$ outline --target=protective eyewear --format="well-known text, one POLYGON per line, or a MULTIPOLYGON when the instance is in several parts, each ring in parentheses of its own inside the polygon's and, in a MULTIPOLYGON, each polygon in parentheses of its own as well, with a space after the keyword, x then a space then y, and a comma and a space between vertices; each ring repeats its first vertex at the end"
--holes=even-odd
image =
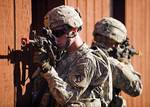
POLYGON ((73 28, 67 25, 62 25, 64 26, 61 26, 57 28, 54 30, 52 30, 52 34, 56 37, 60 37, 64 35, 65 34, 69 33, 71 30, 73 28))
POLYGON ((67 33, 68 33, 65 29, 62 29, 58 30, 52 30, 52 34, 56 37, 57 37, 57 38, 62 36, 67 33))

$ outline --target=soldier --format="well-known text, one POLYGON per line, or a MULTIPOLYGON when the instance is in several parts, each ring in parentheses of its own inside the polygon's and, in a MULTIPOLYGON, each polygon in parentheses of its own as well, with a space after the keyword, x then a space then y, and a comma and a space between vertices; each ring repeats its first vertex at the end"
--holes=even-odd
POLYGON ((56 67, 51 66, 46 60, 48 60, 43 57, 44 54, 41 52, 38 53, 38 57, 36 53, 34 58, 39 57, 39 60, 34 60, 41 66, 42 70, 41 75, 47 81, 49 89, 49 91, 53 97, 56 101, 54 106, 73 107, 101 107, 101 103, 106 103, 110 102, 112 94, 112 84, 110 66, 106 56, 105 56, 103 52, 101 53, 101 57, 97 57, 93 55, 92 50, 84 43, 79 35, 81 30, 82 30, 82 25, 83 23, 80 14, 77 10, 72 7, 64 5, 56 7, 46 14, 45 18, 45 22, 46 22, 48 26, 47 27, 51 29, 54 36, 55 36, 55 40, 57 45, 60 50, 64 51, 64 53, 61 59, 57 64, 56 67), (107 101, 103 99, 104 93, 104 85, 107 81, 108 82, 106 87, 108 91, 107 95, 108 93, 107 101))
POLYGON ((110 62, 112 72, 113 84, 113 99, 109 106, 110 107, 125 107, 126 105, 126 103, 124 99, 119 94, 121 90, 125 92, 127 94, 131 96, 138 96, 141 94, 142 90, 141 76, 134 70, 129 58, 123 58, 119 59, 113 58, 115 56, 110 56, 110 54, 109 54, 113 48, 117 48, 123 41, 127 39, 127 31, 125 26, 119 21, 113 18, 109 17, 104 17, 104 18, 96 23, 94 29, 93 33, 94 37, 94 41, 91 48, 95 49, 95 50, 99 48, 102 49, 109 58, 108 58, 110 62))

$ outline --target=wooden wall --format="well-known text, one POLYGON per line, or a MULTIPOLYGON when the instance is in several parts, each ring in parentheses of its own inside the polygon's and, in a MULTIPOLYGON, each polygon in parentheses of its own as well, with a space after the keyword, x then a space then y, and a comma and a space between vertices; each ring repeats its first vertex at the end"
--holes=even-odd
POLYGON ((141 55, 139 56, 135 56, 133 60, 133 62, 134 66, 139 73, 141 73, 142 77, 143 85, 143 92, 141 96, 134 98, 129 97, 127 96, 128 107, 150 107, 150 90, 149 92, 150 84, 150 64, 149 65, 150 57, 150 19, 150 0, 126 0, 126 15, 125 13, 126 24, 128 31, 129 37, 131 40, 131 44, 140 51, 141 55))
MULTIPOLYGON (((0 0, 0 14, 1 12, 0 25, 0 55, 6 55, 8 52, 8 45, 10 48, 14 48, 14 18, 14 14, 13 9, 14 11, 13 2, 14 1, 5 0, 7 1, 0 0)), ((14 96, 13 79, 13 69, 12 71, 13 66, 6 61, 8 60, 2 60, 0 59, 0 91, 0 107, 11 107, 14 103, 14 96)))
MULTIPOLYGON (((16 94, 17 87, 15 83, 14 72, 14 64, 10 63, 11 62, 6 59, 5 55, 8 55, 9 51, 8 47, 11 49, 20 49, 21 39, 23 37, 27 37, 29 34, 29 30, 31 22, 31 1, 29 0, 0 0, 0 23, 0 85, 0 107, 14 107, 16 104, 16 94)), ((24 93, 25 88, 26 87, 22 86, 22 91, 21 93, 23 97, 24 93)))
POLYGON ((86 0, 65 0, 65 4, 78 8, 80 9, 78 10, 80 10, 83 21, 83 30, 81 32, 81 34, 80 34, 84 41, 86 41, 88 44, 89 45, 91 44, 93 37, 92 38, 93 27, 95 23, 99 20, 100 20, 101 17, 105 16, 109 16, 110 12, 109 14, 109 8, 110 10, 109 5, 110 7, 109 0, 90 0, 92 1, 86 0))
POLYGON ((43 1, 39 0, 32 0, 32 28, 36 30, 40 29, 41 27, 42 25, 43 27, 43 19, 45 18, 43 18, 48 11, 57 6, 62 5, 64 4, 64 0, 41 0, 43 1))
MULTIPOLYGON (((14 40, 15 48, 16 50, 20 50, 21 46, 21 38, 28 38, 29 36, 31 21, 32 17, 31 6, 31 0, 13 0, 14 2, 14 28, 15 26, 14 33, 14 40)), ((14 92, 15 98, 15 106, 20 107, 18 106, 26 105, 26 106, 30 104, 31 100, 31 94, 32 93, 28 92, 30 84, 30 81, 28 77, 28 72, 26 69, 25 74, 21 74, 23 73, 21 66, 22 62, 20 62, 19 70, 18 68, 16 71, 17 66, 15 64, 14 71, 14 82, 15 94, 14 92), (25 80, 22 79, 25 78, 25 80), (25 101, 27 102, 24 102, 25 101)))

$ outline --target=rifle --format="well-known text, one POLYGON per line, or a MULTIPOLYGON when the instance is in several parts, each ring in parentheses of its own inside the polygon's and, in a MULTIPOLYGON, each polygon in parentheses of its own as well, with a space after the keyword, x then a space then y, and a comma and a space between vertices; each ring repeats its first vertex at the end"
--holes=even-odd
POLYGON ((127 39, 122 42, 122 43, 117 46, 119 47, 116 47, 112 48, 112 50, 108 52, 110 56, 115 57, 113 58, 117 59, 122 62, 128 63, 134 55, 139 55, 139 51, 138 53, 135 48, 132 46, 130 46, 128 37, 127 39))
MULTIPOLYGON (((0 59, 8 59, 9 62, 14 65, 14 84, 17 88, 17 92, 16 93, 20 92, 20 90, 19 86, 22 85, 24 86, 25 85, 25 81, 29 78, 31 80, 30 83, 32 87, 32 92, 28 93, 30 96, 32 93, 32 105, 30 106, 34 106, 36 102, 40 103, 37 100, 42 92, 39 91, 41 91, 38 86, 35 85, 38 84, 38 75, 41 70, 37 65, 33 63, 33 53, 36 51, 45 51, 45 56, 49 61, 52 66, 55 66, 57 58, 58 60, 59 58, 59 53, 57 47, 55 43, 54 37, 50 29, 45 28, 41 28, 43 29, 37 31, 33 30, 30 31, 30 39, 24 38, 21 39, 21 49, 16 50, 14 49, 10 49, 8 45, 8 51, 9 51, 7 55, 0 55, 0 59), (26 73, 28 70, 28 78, 24 78, 26 77, 26 73), (20 77, 21 75, 22 74, 22 77, 20 77), (22 73, 21 72, 22 70, 22 73)), ((17 101, 19 101, 18 97, 19 99, 21 96, 19 95, 21 94, 17 95, 17 101)), ((45 90, 44 88, 43 90, 45 90)))
MULTIPOLYGON (((34 30, 32 30, 30 36, 33 39, 30 39, 29 43, 32 49, 30 49, 34 52, 32 53, 37 52, 44 52, 44 56, 43 59, 46 59, 50 64, 51 65, 55 67, 56 65, 56 61, 58 57, 59 52, 58 51, 55 41, 54 35, 52 34, 51 30, 46 28, 42 28, 39 33, 34 30)), ((33 73, 31 78, 33 81, 32 98, 32 106, 38 106, 37 103, 40 103, 41 100, 43 95, 44 95, 43 92, 44 90, 44 94, 45 93, 48 87, 46 86, 45 85, 42 89, 40 88, 39 90, 39 84, 40 86, 39 82, 40 80, 38 76, 41 71, 41 69, 38 65, 34 64, 33 63, 34 69, 35 67, 34 73, 33 73)))

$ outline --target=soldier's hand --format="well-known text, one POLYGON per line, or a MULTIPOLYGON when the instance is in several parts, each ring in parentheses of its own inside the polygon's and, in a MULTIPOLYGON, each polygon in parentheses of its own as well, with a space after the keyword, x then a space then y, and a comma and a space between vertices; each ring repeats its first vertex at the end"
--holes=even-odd
POLYGON ((42 66, 44 62, 47 62, 47 57, 48 59, 46 52, 39 51, 35 51, 37 52, 34 52, 33 57, 33 63, 41 66, 41 64, 42 66))
POLYGON ((42 72, 46 72, 51 69, 51 65, 49 63, 49 59, 47 54, 43 49, 42 51, 38 51, 34 52, 33 57, 33 63, 39 67, 41 68, 42 72))
POLYGON ((125 58, 121 58, 117 59, 121 62, 123 62, 125 64, 127 64, 131 62, 131 59, 125 58))

